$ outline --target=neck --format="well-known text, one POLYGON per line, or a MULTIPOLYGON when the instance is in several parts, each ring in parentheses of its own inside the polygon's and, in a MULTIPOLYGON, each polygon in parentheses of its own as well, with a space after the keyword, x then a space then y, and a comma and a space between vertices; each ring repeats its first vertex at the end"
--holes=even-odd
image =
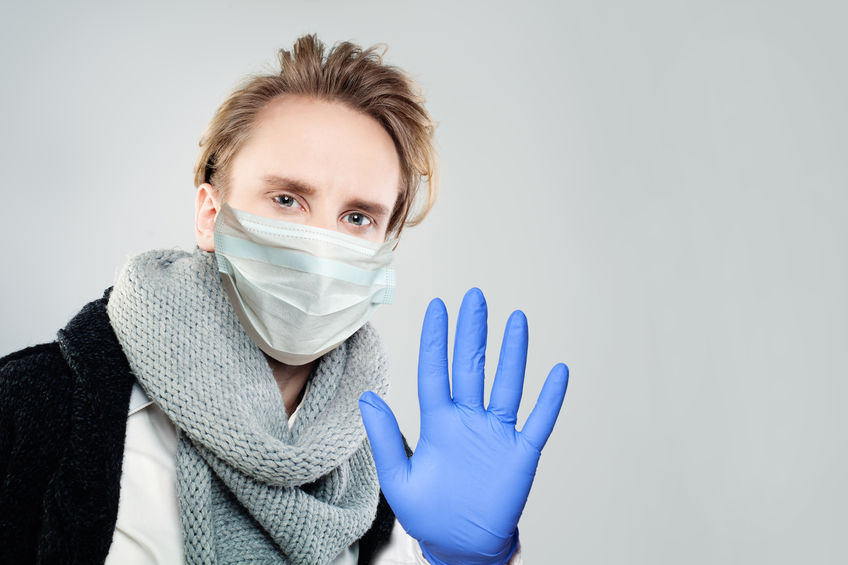
POLYGON ((316 361, 313 361, 304 365, 288 365, 276 360, 266 354, 264 354, 271 368, 284 402, 287 415, 291 415, 300 403, 303 390, 316 361))

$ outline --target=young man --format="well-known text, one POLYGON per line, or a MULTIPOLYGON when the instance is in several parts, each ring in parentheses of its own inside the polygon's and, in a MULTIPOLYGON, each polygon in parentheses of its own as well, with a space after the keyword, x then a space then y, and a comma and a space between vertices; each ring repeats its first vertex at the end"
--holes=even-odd
POLYGON ((411 80, 400 70, 383 64, 378 53, 343 42, 327 53, 313 35, 280 52, 281 74, 254 78, 232 94, 218 110, 202 140, 196 171, 195 251, 155 250, 132 257, 103 298, 89 303, 52 342, 24 349, 0 360, 0 562, 127 563, 520 563, 517 524, 543 447, 559 413, 567 384, 567 368, 560 363, 553 369, 523 430, 515 431, 527 350, 526 318, 518 311, 509 318, 488 409, 482 406, 487 307, 479 289, 467 292, 459 312, 451 379, 447 364, 447 313, 437 298, 425 313, 419 361, 421 437, 411 458, 390 409, 379 397, 387 391, 388 375, 378 335, 366 321, 377 304, 390 302, 394 283, 389 264, 402 227, 421 221, 410 212, 423 176, 428 178, 427 211, 435 196, 436 166, 431 141, 433 125, 411 80))

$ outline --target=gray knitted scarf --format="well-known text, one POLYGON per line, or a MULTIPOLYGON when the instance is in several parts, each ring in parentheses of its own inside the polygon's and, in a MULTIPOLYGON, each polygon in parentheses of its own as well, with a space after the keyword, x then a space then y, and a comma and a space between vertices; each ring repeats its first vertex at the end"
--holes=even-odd
POLYGON ((369 323, 319 360, 293 426, 289 429, 283 401, 267 359, 243 330, 223 288, 214 254, 196 248, 193 253, 177 250, 153 250, 131 258, 119 275, 107 304, 108 316, 136 377, 148 396, 168 415, 177 428, 177 489, 187 563, 276 563, 313 564, 328 563, 366 532, 375 516, 380 488, 358 408, 358 396, 367 389, 382 395, 388 390, 387 368, 379 337, 369 323))

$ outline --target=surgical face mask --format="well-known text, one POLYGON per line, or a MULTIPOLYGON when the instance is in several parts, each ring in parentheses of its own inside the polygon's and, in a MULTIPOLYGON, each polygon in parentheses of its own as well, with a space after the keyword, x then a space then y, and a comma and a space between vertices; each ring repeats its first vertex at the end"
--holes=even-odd
POLYGON ((254 342, 269 356, 289 365, 303 365, 334 349, 364 325, 378 305, 392 302, 395 284, 394 271, 389 267, 397 239, 376 243, 335 231, 284 221, 274 220, 237 210, 223 203, 216 217, 214 232, 214 247, 223 285, 243 327, 254 342))

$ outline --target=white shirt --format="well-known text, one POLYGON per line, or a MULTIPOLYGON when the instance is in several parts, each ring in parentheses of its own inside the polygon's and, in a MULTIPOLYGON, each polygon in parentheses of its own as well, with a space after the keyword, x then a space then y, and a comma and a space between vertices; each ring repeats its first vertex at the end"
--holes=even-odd
MULTIPOLYGON (((182 532, 176 490, 176 431, 173 424, 161 409, 148 399, 139 385, 134 383, 131 396, 120 487, 118 515, 112 544, 105 565, 178 565, 184 562, 182 532)), ((375 557, 375 565, 428 565, 416 540, 407 534, 395 519, 389 543, 375 557)), ((358 557, 358 541, 338 555, 331 565, 356 565, 358 557)), ((510 561, 510 565, 521 565, 520 546, 510 561)), ((291 428, 299 410, 299 406, 289 418, 288 424, 291 428)), ((308 393, 309 381, 304 392, 304 397, 308 393)))

